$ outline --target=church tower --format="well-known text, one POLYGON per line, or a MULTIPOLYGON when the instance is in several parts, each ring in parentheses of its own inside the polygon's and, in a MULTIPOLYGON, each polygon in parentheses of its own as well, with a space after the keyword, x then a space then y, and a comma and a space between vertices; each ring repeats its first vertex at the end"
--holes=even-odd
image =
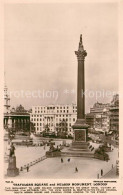
POLYGON ((4 113, 7 114, 5 113, 10 113, 10 98, 8 92, 8 88, 6 84, 6 83, 5 81, 4 90, 4 113))

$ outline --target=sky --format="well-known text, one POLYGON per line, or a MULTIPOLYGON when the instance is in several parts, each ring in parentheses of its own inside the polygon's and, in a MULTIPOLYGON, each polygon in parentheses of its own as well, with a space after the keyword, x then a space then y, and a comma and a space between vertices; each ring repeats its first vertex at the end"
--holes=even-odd
POLYGON ((67 104, 76 103, 77 75, 77 59, 75 53, 78 48, 80 34, 82 34, 84 48, 87 52, 87 56, 85 59, 85 74, 86 104, 86 111, 87 113, 96 101, 104 103, 110 102, 112 98, 112 93, 118 92, 118 8, 116 3, 80 3, 76 4, 71 3, 33 4, 5 4, 4 15, 4 51, 5 81, 11 96, 11 106, 15 107, 21 104, 27 109, 31 108, 34 105, 61 104, 67 104))

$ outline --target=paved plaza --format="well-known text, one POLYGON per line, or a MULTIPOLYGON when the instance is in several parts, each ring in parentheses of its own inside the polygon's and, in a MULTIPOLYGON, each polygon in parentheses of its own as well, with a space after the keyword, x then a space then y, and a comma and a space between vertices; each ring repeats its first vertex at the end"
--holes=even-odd
MULTIPOLYGON (((61 159, 60 157, 52 158, 48 158, 42 161, 37 163, 29 168, 29 173, 25 168, 22 172, 21 170, 19 176, 15 177, 18 179, 22 178, 31 178, 29 179, 36 178, 43 178, 45 179, 50 178, 55 179, 55 178, 59 179, 62 178, 66 179, 79 178, 77 179, 83 178, 87 179, 89 178, 91 179, 95 178, 95 179, 99 176, 100 179, 101 175, 101 169, 103 169, 103 175, 107 174, 112 168, 112 164, 114 168, 115 164, 116 166, 116 161, 118 158, 118 149, 116 148, 115 147, 113 151, 108 153, 110 157, 110 159, 108 162, 99 160, 98 159, 79 157, 72 157, 70 158, 70 162, 68 162, 68 157, 64 157, 63 159, 63 163, 61 163, 61 159), (75 172, 75 171, 76 166, 78 170, 78 172, 75 172)), ((49 148, 47 145, 44 149, 44 146, 38 147, 37 147, 16 146, 15 154, 16 156, 17 162, 17 166, 20 170, 20 167, 25 165, 45 155, 45 153, 49 148)), ((5 174, 6 176, 6 172, 8 164, 9 163, 5 163, 5 174)), ((95 147, 98 146, 95 143, 95 147)))

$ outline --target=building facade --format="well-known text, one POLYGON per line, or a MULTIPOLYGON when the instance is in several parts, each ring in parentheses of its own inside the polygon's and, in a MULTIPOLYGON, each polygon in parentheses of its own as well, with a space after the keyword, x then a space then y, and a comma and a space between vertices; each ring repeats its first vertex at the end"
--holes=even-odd
POLYGON ((92 106, 94 107, 90 108, 90 113, 86 114, 86 121, 90 128, 94 129, 98 131, 105 131, 106 129, 109 130, 109 119, 108 112, 110 105, 109 103, 105 104, 97 102, 92 106))
POLYGON ((86 121, 90 128, 94 129, 98 131, 102 131, 107 133, 111 131, 118 133, 119 131, 119 95, 117 94, 113 96, 113 100, 109 103, 108 104, 98 103, 100 102, 95 103, 93 107, 91 108, 90 109, 90 113, 86 114, 86 121))
POLYGON ((27 112, 29 111, 26 111, 22 105, 18 106, 15 110, 13 107, 10 111, 10 113, 4 113, 4 129, 11 129, 16 132, 21 131, 30 131, 30 113, 27 112))
POLYGON ((30 131, 30 114, 27 110, 26 111, 22 105, 18 106, 16 109, 14 108, 11 109, 10 102, 9 94, 8 93, 8 89, 6 85, 5 84, 4 91, 4 117, 3 121, 4 129, 8 130, 12 129, 11 130, 16 132, 19 131, 30 131))
POLYGON ((47 131, 55 133, 56 135, 61 132, 66 132, 68 136, 69 135, 73 136, 73 133, 72 126, 75 122, 77 117, 77 108, 75 104, 70 104, 72 105, 57 105, 39 106, 33 106, 32 108, 32 112, 30 115, 30 119, 33 124, 34 124, 35 128, 35 130, 36 134, 40 134, 45 131, 47 131))
POLYGON ((104 109, 107 108, 109 108, 110 104, 108 103, 106 104, 97 102, 92 106, 94 107, 90 108, 90 113, 97 114, 102 114, 104 109))
POLYGON ((95 129, 95 114, 93 113, 87 113, 86 116, 86 122, 89 126, 89 128, 94 129, 95 129))
POLYGON ((110 110, 109 108, 110 114, 110 131, 112 131, 116 133, 117 134, 119 134, 119 96, 117 93, 116 95, 114 95, 112 102, 111 100, 110 110))
POLYGON ((102 129, 104 133, 105 131, 107 134, 110 130, 110 119, 109 108, 105 108, 103 111, 102 118, 102 129))

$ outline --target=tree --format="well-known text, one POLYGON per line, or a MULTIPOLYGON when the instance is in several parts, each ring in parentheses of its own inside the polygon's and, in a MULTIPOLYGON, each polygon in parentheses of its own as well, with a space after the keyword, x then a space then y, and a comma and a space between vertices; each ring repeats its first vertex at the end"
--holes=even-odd
POLYGON ((68 125, 65 119, 64 119, 58 124, 57 129, 57 136, 61 138, 66 138, 68 134, 68 125))

